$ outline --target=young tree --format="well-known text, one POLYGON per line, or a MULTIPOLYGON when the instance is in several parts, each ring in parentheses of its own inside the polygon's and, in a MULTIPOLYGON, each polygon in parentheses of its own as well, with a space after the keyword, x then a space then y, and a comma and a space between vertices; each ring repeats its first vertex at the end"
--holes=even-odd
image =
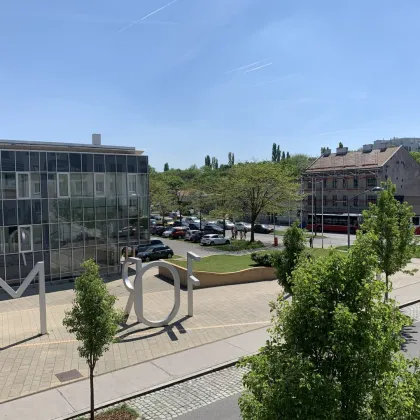
POLYGON ((92 260, 87 260, 82 265, 86 271, 75 280, 75 297, 71 311, 66 311, 63 324, 70 333, 75 334, 76 338, 79 342, 78 350, 81 357, 85 359, 89 367, 90 383, 90 419, 94 420, 94 387, 93 383, 94 371, 97 362, 113 341, 118 328, 118 324, 122 321, 122 313, 114 308, 116 297, 110 294, 99 274, 99 266, 92 260))
POLYGON ((280 146, 278 144, 277 147, 277 151, 276 162, 280 162, 281 156, 280 146))
POLYGON ((277 276, 279 283, 284 289, 286 293, 292 293, 292 287, 293 287, 291 274, 297 265, 300 257, 305 248, 306 239, 304 231, 298 226, 298 222, 295 222, 291 227, 286 230, 283 240, 284 249, 275 254, 274 263, 274 267, 276 268, 277 276))
POLYGON ((164 172, 165 172, 169 171, 170 167, 169 169, 169 165, 170 164, 166 163, 164 165, 164 172))
POLYGON ((251 369, 244 377, 245 391, 239 401, 243 420, 299 419, 312 420, 366 420, 417 419, 420 413, 420 377, 417 368, 418 360, 410 361, 399 353, 403 340, 400 330, 411 321, 400 312, 394 301, 385 304, 381 298, 384 291, 384 284, 375 279, 376 255, 370 249, 370 240, 361 237, 347 255, 333 250, 327 257, 310 261, 304 258, 292 274, 294 296, 291 302, 285 301, 281 294, 272 308, 274 314, 269 341, 259 354, 246 359, 242 363, 251 369))
POLYGON ((406 202, 402 203, 395 199, 396 187, 389 179, 387 182, 382 184, 383 190, 380 194, 377 200, 377 204, 370 205, 369 209, 363 212, 363 223, 362 227, 363 231, 373 232, 375 238, 371 245, 377 256, 378 260, 379 268, 385 275, 386 290, 384 299, 388 299, 388 295, 391 288, 389 277, 399 271, 403 270, 405 266, 409 263, 415 252, 414 229, 412 225, 412 218, 414 214, 411 207, 406 202))
POLYGON ((211 161, 211 165, 212 169, 218 169, 219 164, 218 163, 218 159, 216 157, 212 157, 211 161))
POLYGON ((235 163, 235 156, 233 152, 231 154, 231 163, 232 163, 231 165, 232 167, 235 163))
POLYGON ((281 160, 285 160, 286 158, 285 151, 283 151, 281 156, 281 160))
POLYGON ((322 156, 326 151, 327 148, 325 147, 321 147, 320 153, 321 153, 322 156))
POLYGON ((179 220, 182 220, 182 216, 183 210, 188 200, 189 195, 188 186, 189 184, 183 179, 175 173, 170 171, 163 174, 164 176, 162 180, 167 187, 171 203, 176 206, 176 207, 179 212, 179 220))
POLYGON ((293 202, 297 200, 299 187, 282 167, 272 162, 255 162, 251 163, 244 163, 238 164, 231 168, 224 178, 219 179, 219 181, 214 187, 214 193, 220 198, 216 201, 223 203, 223 209, 226 213, 233 214, 245 214, 249 217, 251 225, 251 241, 254 241, 254 226, 258 216, 262 213, 280 213, 289 202, 293 202))
POLYGON ((277 147, 276 143, 273 143, 272 148, 272 162, 277 162, 277 147))
POLYGON ((290 154, 288 151, 286 154, 286 159, 290 159, 290 154))
POLYGON ((210 167, 211 165, 211 159, 209 155, 206 155, 205 160, 205 165, 206 167, 210 167))
POLYGON ((341 142, 339 142, 338 146, 339 148, 343 148, 343 143, 341 142))
POLYGON ((416 160, 416 162, 420 164, 420 152, 416 151, 412 151, 411 153, 410 151, 410 155, 416 160))

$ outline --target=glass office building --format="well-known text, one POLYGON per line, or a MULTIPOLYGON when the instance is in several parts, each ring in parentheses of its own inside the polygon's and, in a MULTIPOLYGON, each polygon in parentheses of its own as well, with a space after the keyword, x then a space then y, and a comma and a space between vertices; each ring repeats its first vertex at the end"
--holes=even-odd
POLYGON ((11 283, 21 283, 38 261, 44 261, 47 280, 71 279, 79 274, 83 260, 93 258, 99 264, 102 274, 118 272, 122 248, 128 245, 135 245, 149 242, 148 158, 134 148, 75 144, 0 141, 0 277, 11 283))

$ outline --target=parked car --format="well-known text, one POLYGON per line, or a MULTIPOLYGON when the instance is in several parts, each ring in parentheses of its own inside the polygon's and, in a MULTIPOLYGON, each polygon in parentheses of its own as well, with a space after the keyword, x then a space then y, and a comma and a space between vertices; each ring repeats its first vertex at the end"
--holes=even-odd
POLYGON ((272 233, 274 229, 269 226, 264 224, 255 224, 254 227, 254 232, 257 233, 261 233, 265 234, 272 233))
POLYGON ((199 226, 200 220, 200 219, 196 217, 186 217, 182 219, 184 220, 182 221, 184 221, 188 224, 194 223, 192 224, 198 224, 199 226))
POLYGON ((195 243, 199 243, 204 235, 205 234, 201 231, 198 230, 190 237, 190 241, 195 243))
POLYGON ((245 223, 243 222, 235 222, 234 227, 235 227, 237 231, 242 231, 246 229, 247 229, 245 223))
POLYGON ((184 239, 189 241, 191 241, 191 237, 196 233, 200 231, 196 229, 197 230, 191 229, 187 229, 186 232, 184 239))
POLYGON ((226 230, 230 230, 233 229, 234 225, 234 223, 229 220, 225 220, 225 223, 223 220, 219 220, 216 222, 218 226, 220 226, 223 230, 223 224, 225 224, 225 226, 226 230))
MULTIPOLYGON (((146 244, 141 244, 136 246, 135 249, 135 255, 136 255, 140 252, 144 251, 153 246, 157 246, 164 245, 162 241, 157 239, 152 239, 154 240, 150 240, 150 242, 146 244)), ((125 255, 126 247, 123 247, 122 250, 122 255, 126 256, 125 255)), ((131 248, 133 247, 128 247, 131 248)))
MULTIPOLYGON (((194 223, 190 223, 188 227, 189 227, 190 230, 200 230, 200 224, 198 223, 199 224, 194 223)), ((203 223, 202 226, 204 226, 203 223)))
POLYGON ((219 234, 223 233, 223 229, 219 226, 216 224, 206 224, 203 229, 204 233, 207 234, 219 234))
POLYGON ((230 243, 229 239, 225 238, 222 234, 207 234, 202 237, 201 241, 201 245, 211 245, 209 246, 216 245, 221 245, 228 244, 230 243))
POLYGON ((183 226, 187 227, 189 225, 186 222, 182 221, 183 222, 179 221, 174 221, 172 225, 174 227, 185 227, 183 226))
POLYGON ((186 233, 186 229, 182 227, 174 227, 165 231, 162 235, 164 237, 170 237, 175 239, 178 238, 182 238, 184 237, 186 233))
POLYGON ((154 260, 169 258, 171 258, 174 254, 173 250, 169 247, 165 245, 161 244, 163 245, 157 245, 151 246, 145 250, 137 254, 137 257, 146 262, 154 260))

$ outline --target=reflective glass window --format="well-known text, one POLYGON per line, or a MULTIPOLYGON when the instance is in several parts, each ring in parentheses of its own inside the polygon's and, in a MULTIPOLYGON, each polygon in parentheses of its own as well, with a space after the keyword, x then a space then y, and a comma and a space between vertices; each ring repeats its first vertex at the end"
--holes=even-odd
POLYGON ((106 220, 106 199, 104 198, 98 198, 100 199, 96 199, 95 204, 96 220, 106 220))
POLYGON ((118 155, 117 154, 116 159, 117 172, 127 172, 126 168, 127 166, 126 156, 124 155, 118 155))
POLYGON ((116 172, 116 166, 115 155, 105 155, 106 168, 106 172, 116 172))
POLYGON ((128 200, 127 196, 121 196, 119 197, 118 198, 118 209, 117 218, 119 219, 124 218, 128 218, 128 200))
POLYGON ((3 199, 12 199, 16 198, 16 174, 14 173, 3 173, 2 176, 2 185, 3 199))
POLYGON ((31 197, 34 198, 40 198, 41 196, 41 183, 40 174, 38 173, 32 173, 30 174, 31 188, 31 197))
POLYGON ((138 173, 147 173, 148 165, 148 157, 146 156, 137 156, 137 160, 138 168, 137 166, 138 173))
POLYGON ((84 230, 83 223, 72 223, 71 226, 72 246, 75 247, 83 247, 84 245, 84 241, 85 235, 84 230))
POLYGON ((32 171, 37 172, 41 170, 40 167, 40 159, 39 152, 30 152, 30 169, 28 170, 32 171))
POLYGON ((18 198, 29 198, 30 196, 30 176, 29 172, 21 173, 17 172, 17 190, 18 198))
POLYGON ((95 154, 94 157, 94 172, 105 172, 105 166, 104 155, 99 154, 95 154))
MULTIPOLYGON (((2 227, 0 227, 0 253, 4 253, 5 251, 4 233, 4 228, 2 227)), ((1 279, 1 274, 0 277, 1 279)))
POLYGON ((47 171, 48 167, 47 163, 47 159, 46 152, 41 152, 39 153, 40 163, 40 171, 43 172, 47 171))
POLYGON ((97 249, 97 256, 96 260, 97 264, 101 267, 107 267, 107 259, 108 261, 107 254, 107 248, 104 246, 98 246, 97 249))
POLYGON ((59 247, 59 231, 58 224, 50 224, 49 227, 49 243, 50 249, 58 249, 59 247))
POLYGON ((71 211, 72 219, 70 219, 74 222, 79 222, 83 221, 83 199, 73 199, 72 197, 71 202, 71 211))
POLYGON ((89 173, 91 174, 82 174, 83 194, 83 196, 88 197, 93 197, 94 195, 94 180, 93 173, 89 173))
POLYGON ((137 173, 137 157, 135 156, 127 156, 127 172, 130 173, 137 173))
POLYGON ((42 223, 48 223, 49 221, 49 214, 48 201, 47 199, 43 199, 42 202, 42 223))
POLYGON ((48 196, 49 198, 53 198, 57 197, 57 178, 55 173, 53 174, 48 174, 48 196))
POLYGON ((117 243, 118 241, 118 224, 117 220, 108 220, 107 223, 107 231, 108 243, 117 243))
POLYGON ((56 172, 57 170, 56 153, 50 152, 48 152, 47 155, 47 161, 48 171, 51 172, 56 172))
POLYGON ((18 252, 19 248, 18 232, 17 227, 18 226, 9 226, 4 228, 5 254, 18 252))
POLYGON ((69 197, 70 188, 69 183, 69 174, 67 173, 58 173, 58 189, 59 197, 69 197))
POLYGON ((44 198, 48 198, 48 187, 47 174, 45 173, 41 173, 41 197, 44 198))
POLYGON ((41 200, 32 200, 31 205, 32 203, 32 224, 40 224, 42 221, 42 215, 41 200))
POLYGON ((94 246, 89 246, 85 248, 85 260, 92 259, 96 261, 96 247, 94 246))
POLYGON ((3 207, 4 225, 7 226, 17 225, 17 204, 16 200, 4 200, 3 203, 3 207))
POLYGON ((43 225, 33 225, 33 248, 35 251, 39 251, 43 249, 42 227, 42 226, 43 225))
POLYGON ((82 248, 73 248, 72 268, 72 271, 76 272, 80 272, 84 269, 80 266, 84 261, 84 249, 82 248))
POLYGON ((55 223, 58 222, 58 201, 55 199, 50 199, 49 202, 49 222, 55 223))
POLYGON ((107 197, 116 195, 117 190, 116 187, 116 174, 114 173, 106 173, 106 182, 107 194, 105 195, 109 196, 107 197))
POLYGON ((137 193, 137 179, 138 175, 136 174, 127 174, 128 183, 127 181, 128 187, 128 195, 136 195, 137 193))
POLYGON ((105 195, 105 174, 103 173, 95 173, 95 196, 100 197, 106 196, 105 195))
POLYGON ((83 199, 84 215, 84 220, 87 221, 94 221, 95 219, 95 215, 94 200, 89 198, 85 198, 83 199))
POLYGON ((96 243, 99 244, 106 244, 107 242, 107 224, 104 220, 103 222, 96 222, 96 243))
POLYGON ((127 177, 125 173, 118 173, 116 174, 117 182, 117 194, 120 195, 127 195, 127 177))
POLYGON ((29 156, 29 152, 27 151, 17 151, 16 154, 16 171, 29 171, 30 169, 29 156))
POLYGON ((49 275, 51 271, 50 266, 50 253, 48 250, 47 252, 43 252, 43 257, 45 272, 46 275, 49 275))
POLYGON ((7 171, 11 171, 15 172, 16 168, 15 167, 15 152, 13 151, 7 151, 3 150, 2 152, 1 150, 1 168, 3 172, 7 171))
POLYGON ((85 222, 84 225, 84 234, 85 244, 86 246, 91 245, 95 245, 96 243, 97 232, 96 231, 95 222, 85 222))
POLYGON ((82 175, 79 173, 71 173, 70 176, 71 196, 72 197, 81 197, 82 195, 82 175))
POLYGON ((69 172, 69 157, 68 153, 57 153, 57 171, 60 172, 69 172))
POLYGON ((50 271, 51 269, 51 275, 56 276, 60 274, 60 256, 59 251, 52 251, 50 252, 51 258, 51 266, 50 271))
POLYGON ((119 229, 118 233, 119 237, 119 242, 127 243, 128 241, 129 235, 131 230, 130 227, 128 219, 122 219, 118 221, 118 225, 119 229))
POLYGON ((31 200, 19 200, 18 203, 18 224, 20 225, 27 224, 31 224, 31 200))
POLYGON ((7 281, 19 279, 20 275, 19 268, 19 254, 11 254, 5 256, 6 274, 6 279, 7 281))
POLYGON ((93 155, 91 154, 82 154, 82 172, 93 172, 93 155))
POLYGON ((59 226, 59 230, 60 248, 66 248, 71 247, 71 224, 69 223, 61 223, 57 226, 59 226))
POLYGON ((58 200, 59 210, 59 218, 58 220, 60 223, 65 222, 70 222, 71 220, 71 214, 70 199, 60 199, 58 200))
POLYGON ((70 172, 81 172, 82 170, 82 163, 81 154, 79 153, 71 153, 69 154, 70 168, 70 172))
POLYGON ((44 250, 48 250, 50 247, 50 239, 49 230, 49 226, 48 224, 44 224, 43 226, 42 224, 43 236, 43 248, 44 250))
POLYGON ((5 259, 4 255, 1 255, 0 258, 0 278, 5 279, 6 279, 6 270, 5 259))
POLYGON ((28 276, 28 275, 33 268, 33 254, 32 252, 28 252, 26 253, 21 253, 19 254, 20 262, 20 275, 21 281, 28 276))
POLYGON ((23 252, 32 251, 32 225, 28 225, 26 226, 20 226, 18 227, 19 233, 19 238, 20 252, 23 252))
POLYGON ((107 219, 116 219, 118 218, 117 211, 117 198, 115 197, 108 198, 110 197, 108 197, 106 202, 107 206, 107 219))

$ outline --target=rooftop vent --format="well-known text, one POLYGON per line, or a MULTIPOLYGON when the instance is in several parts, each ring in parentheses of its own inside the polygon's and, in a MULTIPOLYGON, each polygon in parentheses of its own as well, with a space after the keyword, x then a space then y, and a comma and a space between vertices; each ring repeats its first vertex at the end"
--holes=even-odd
POLYGON ((101 145, 101 134, 92 134, 92 145, 96 145, 97 146, 101 145))
POLYGON ((325 149, 322 155, 323 156, 325 157, 330 156, 331 152, 331 149, 329 148, 325 148, 325 149))
POLYGON ((370 153, 373 149, 373 144, 365 144, 367 145, 363 145, 363 153, 370 153))
POLYGON ((337 148, 336 151, 336 155, 346 155, 348 151, 348 148, 346 147, 340 147, 342 148, 337 148))

